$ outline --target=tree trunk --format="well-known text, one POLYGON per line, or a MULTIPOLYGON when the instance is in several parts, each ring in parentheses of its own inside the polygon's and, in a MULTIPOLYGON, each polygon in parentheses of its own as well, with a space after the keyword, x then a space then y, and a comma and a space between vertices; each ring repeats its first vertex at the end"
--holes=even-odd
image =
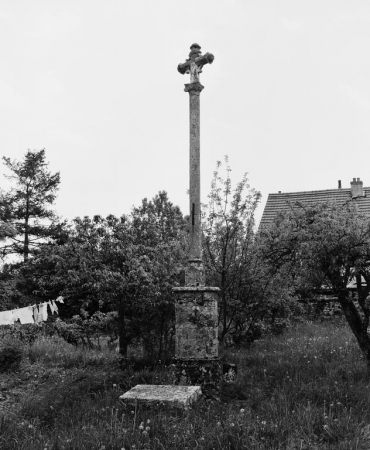
POLYGON ((25 221, 25 227, 24 244, 23 251, 24 259, 25 263, 28 259, 29 251, 29 234, 28 217, 25 221))
POLYGON ((365 358, 369 372, 370 372, 370 337, 367 331, 367 328, 358 311, 352 300, 349 297, 349 292, 348 291, 344 292, 339 292, 338 299, 347 321, 350 327, 356 338, 360 348, 365 358))
POLYGON ((156 362, 155 360, 155 364, 158 364, 159 362, 162 358, 162 344, 164 331, 165 319, 165 312, 163 311, 162 310, 161 323, 160 333, 159 346, 157 360, 156 362))
POLYGON ((29 191, 28 186, 26 192, 27 197, 26 202, 26 206, 25 225, 24 246, 23 251, 24 259, 25 263, 28 259, 29 249, 29 191))
POLYGON ((126 332, 125 321, 125 305, 124 298, 123 296, 120 300, 118 308, 118 323, 119 345, 119 354, 124 357, 127 358, 127 351, 129 342, 127 338, 126 332))
MULTIPOLYGON (((223 268, 221 276, 221 295, 222 307, 223 315, 222 320, 223 328, 221 336, 221 341, 222 343, 224 339, 227 332, 227 307, 226 286, 226 278, 225 271, 223 268)), ((225 264, 225 255, 224 253, 223 262, 223 267, 225 264)))

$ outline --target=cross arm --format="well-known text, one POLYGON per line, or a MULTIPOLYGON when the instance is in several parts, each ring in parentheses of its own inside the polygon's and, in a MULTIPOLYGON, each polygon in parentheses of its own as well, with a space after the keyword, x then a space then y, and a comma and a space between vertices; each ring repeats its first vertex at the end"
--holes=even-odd
MULTIPOLYGON (((212 64, 214 60, 214 55, 210 53, 205 53, 205 54, 198 57, 194 59, 195 64, 201 69, 204 65, 208 64, 212 64)), ((180 63, 177 68, 178 72, 182 74, 186 73, 190 70, 190 66, 192 61, 191 58, 184 63, 180 63)))

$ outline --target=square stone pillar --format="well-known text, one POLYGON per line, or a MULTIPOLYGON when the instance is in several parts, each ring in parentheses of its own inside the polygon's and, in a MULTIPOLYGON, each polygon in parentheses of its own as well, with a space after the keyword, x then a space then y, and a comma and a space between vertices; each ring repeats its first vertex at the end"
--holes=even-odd
POLYGON ((175 339, 175 356, 174 360, 175 370, 175 383, 181 385, 200 385, 204 394, 209 395, 218 395, 222 378, 222 370, 218 354, 218 296, 219 288, 202 286, 185 286, 172 288, 175 295, 176 324, 175 339))

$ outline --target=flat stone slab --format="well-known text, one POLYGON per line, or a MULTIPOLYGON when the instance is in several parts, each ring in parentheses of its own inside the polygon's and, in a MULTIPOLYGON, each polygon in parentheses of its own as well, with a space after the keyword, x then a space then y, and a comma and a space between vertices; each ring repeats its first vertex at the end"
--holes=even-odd
POLYGON ((152 406, 165 406, 182 408, 186 409, 201 396, 201 386, 189 386, 167 385, 137 385, 129 391, 119 397, 123 401, 130 404, 152 406))

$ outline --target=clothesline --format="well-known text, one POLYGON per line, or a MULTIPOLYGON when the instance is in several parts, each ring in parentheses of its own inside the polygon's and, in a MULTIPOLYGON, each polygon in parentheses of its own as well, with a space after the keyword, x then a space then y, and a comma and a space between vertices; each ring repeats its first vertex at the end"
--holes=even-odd
POLYGON ((54 313, 58 313, 58 308, 56 302, 64 303, 63 297, 59 296, 57 299, 42 303, 28 306, 7 311, 0 311, 0 325, 13 325, 18 319, 21 324, 39 323, 47 320, 48 316, 48 305, 52 316, 54 313))

